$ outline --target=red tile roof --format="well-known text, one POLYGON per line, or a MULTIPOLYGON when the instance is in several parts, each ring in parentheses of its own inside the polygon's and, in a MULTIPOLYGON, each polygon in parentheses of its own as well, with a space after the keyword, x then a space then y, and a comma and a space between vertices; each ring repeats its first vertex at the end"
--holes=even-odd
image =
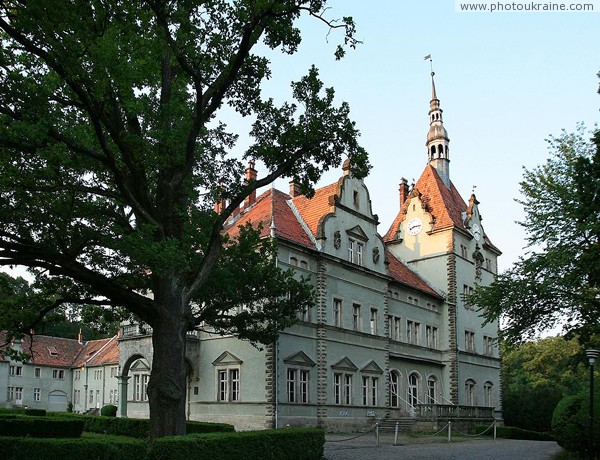
POLYGON ((340 196, 340 190, 342 178, 337 182, 326 186, 316 190, 314 195, 311 199, 304 196, 298 196, 293 199, 294 204, 315 237, 319 237, 321 232, 319 225, 327 214, 334 212, 335 207, 333 201, 334 194, 340 196))
MULTIPOLYGON (((435 219, 434 231, 447 228, 454 227, 465 229, 462 217, 462 213, 467 211, 467 206, 455 187, 451 182, 450 190, 445 186, 435 169, 429 164, 425 169, 415 185, 415 189, 421 194, 421 200, 428 206, 428 210, 435 219)), ((403 221, 406 215, 406 210, 409 204, 409 200, 407 199, 400 210, 389 229, 384 238, 385 242, 395 240, 399 224, 403 221)))
POLYGON ((119 359, 118 350, 117 338, 115 335, 114 337, 88 341, 83 348, 76 359, 73 363, 72 367, 81 367, 85 365, 90 366, 96 366, 110 364, 117 364, 119 359))
POLYGON ((438 298, 443 299, 443 297, 412 270, 390 252, 386 250, 386 254, 388 259, 388 274, 396 281, 404 285, 421 291, 438 298))

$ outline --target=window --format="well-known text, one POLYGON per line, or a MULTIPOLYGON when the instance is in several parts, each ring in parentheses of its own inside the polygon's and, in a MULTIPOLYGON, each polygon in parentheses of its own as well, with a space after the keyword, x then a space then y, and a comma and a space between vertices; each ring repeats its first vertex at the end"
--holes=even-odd
POLYGON ((7 396, 7 400, 11 401, 13 400, 18 401, 22 401, 23 393, 23 387, 15 387, 9 386, 8 389, 7 396))
POLYGON ((433 326, 426 326, 426 333, 427 347, 435 349, 439 349, 438 332, 438 328, 433 326))
POLYGON ((311 321, 311 308, 307 306, 302 307, 298 312, 298 318, 300 321, 309 322, 311 321))
POLYGON ((354 262, 354 241, 352 240, 348 240, 348 261, 350 262, 354 262))
POLYGON ((41 401, 41 388, 34 388, 33 391, 33 401, 37 402, 41 401))
POLYGON ((110 389, 109 392, 109 404, 113 404, 114 400, 114 389, 110 389))
POLYGON ((396 371, 390 371, 390 403, 391 407, 400 407, 400 386, 399 388, 400 382, 400 374, 396 371))
POLYGON ((74 380, 80 380, 81 375, 81 371, 79 370, 75 370, 74 375, 74 380))
POLYGON ((218 369, 218 401, 223 402, 235 402, 239 401, 240 387, 240 382, 239 369, 235 368, 236 369, 218 369))
POLYGON ((466 404, 469 405, 474 406, 476 403, 476 384, 474 380, 470 379, 468 379, 465 383, 465 394, 466 404))
POLYGON ((22 370, 23 370, 22 366, 18 366, 12 365, 9 368, 9 372, 10 376, 17 377, 22 377, 22 370))
POLYGON ((302 369, 287 369, 287 400, 291 403, 301 403, 305 404, 309 402, 308 383, 309 385, 309 371, 302 369))
POLYGON ((353 193, 353 203, 357 208, 359 205, 359 196, 358 191, 354 190, 353 193))
POLYGON ((73 397, 75 405, 80 403, 80 390, 74 390, 74 395, 73 397))
POLYGON ((391 339, 397 341, 401 340, 401 318, 396 316, 391 315, 388 317, 389 337, 391 339))
POLYGON ((93 400, 94 394, 93 390, 90 390, 89 393, 89 402, 91 406, 93 404, 93 400))
POLYGON ((436 396, 437 390, 437 382, 435 378, 436 377, 430 376, 427 381, 427 403, 430 404, 437 404, 436 396))
POLYGON ((114 402, 116 405, 119 401, 119 391, 120 390, 116 389, 114 391, 114 402))
POLYGON ((407 321, 407 342, 413 344, 418 345, 420 342, 420 323, 408 320, 407 321))
POLYGON ((362 404, 365 406, 377 406, 378 384, 378 378, 374 377, 362 376, 362 404))
POLYGON ((290 257, 290 265, 294 266, 298 266, 298 259, 295 257, 290 257))
POLYGON ((97 380, 102 380, 102 375, 103 371, 101 370, 95 370, 94 373, 94 379, 97 380))
POLYGON ((361 266, 363 265, 363 252, 364 244, 360 242, 357 242, 356 247, 357 247, 356 252, 356 263, 361 266))
POLYGON ((475 333, 470 331, 465 331, 465 350, 469 352, 475 352, 475 333))
POLYGON ((493 388, 493 384, 489 381, 484 384, 484 405, 487 407, 494 407, 493 388))
POLYGON ((333 301, 333 322, 334 326, 341 327, 342 325, 342 300, 340 299, 334 298, 333 301))
POLYGON ((306 260, 300 260, 300 267, 306 270, 308 270, 308 264, 306 260))
POLYGON ((461 244, 460 246, 461 252, 461 256, 464 258, 468 258, 468 256, 467 247, 465 245, 461 244))
MULTIPOLYGON (((465 284, 464 286, 463 284, 463 296, 467 296, 473 293, 473 287, 469 286, 465 284)), ((473 310, 475 309, 474 306, 465 301, 464 304, 465 308, 468 309, 473 310)))
POLYGON ((63 380, 64 378, 64 370, 62 369, 53 369, 52 374, 52 378, 54 379, 58 379, 63 380))
POLYGON ((409 376, 408 383, 409 381, 408 388, 408 401, 410 406, 414 411, 415 406, 420 403, 419 396, 419 375, 413 372, 409 376))
POLYGON ((336 405, 351 405, 352 401, 352 374, 334 373, 334 400, 336 405))
POLYGON ((361 331, 361 305, 357 303, 353 304, 353 329, 357 331, 361 331))
POLYGON ((377 333, 378 310, 375 308, 371 308, 370 313, 370 333, 374 335, 378 334, 377 333))
POLYGON ((492 271, 492 263, 491 259, 487 258, 485 259, 486 265, 486 270, 491 271, 492 271))
POLYGON ((148 399, 147 393, 147 389, 149 378, 149 374, 134 374, 134 401, 147 401, 148 399))
POLYGON ((111 367, 111 375, 110 373, 111 378, 114 378, 118 376, 118 366, 113 366, 115 367, 111 367))
POLYGON ((35 367, 34 370, 34 378, 38 379, 41 378, 42 371, 40 367, 35 367))
POLYGON ((494 340, 493 338, 488 336, 484 336, 483 338, 484 344, 484 355, 489 356, 493 356, 494 346, 494 340))

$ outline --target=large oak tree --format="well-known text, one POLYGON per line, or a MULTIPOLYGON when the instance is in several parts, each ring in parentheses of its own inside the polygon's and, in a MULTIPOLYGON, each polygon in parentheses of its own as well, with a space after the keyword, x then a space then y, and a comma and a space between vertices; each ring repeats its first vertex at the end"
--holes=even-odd
MULTIPOLYGON (((323 0, 128 0, 8 0, 0 2, 0 266, 27 266, 35 276, 32 295, 18 305, 5 301, 1 308, 22 313, 21 320, 0 326, 23 332, 50 311, 66 303, 125 309, 154 328, 152 373, 148 387, 152 436, 185 433, 185 334, 202 324, 257 342, 267 342, 292 321, 295 310, 311 304, 313 297, 308 283, 278 269, 272 260, 276 249, 270 241, 261 241, 255 229, 245 228, 233 239, 222 233, 223 226, 249 194, 283 176, 295 180, 308 195, 324 170, 339 165, 345 155, 352 158, 353 173, 360 177, 369 169, 366 153, 357 142, 358 132, 350 118, 347 104, 334 105, 334 90, 324 88, 314 67, 290 87, 293 101, 278 106, 261 93, 261 83, 271 75, 265 52, 276 49, 291 55, 299 48, 301 33, 295 24, 302 15, 311 16, 325 28, 341 30, 343 45, 355 46, 353 19, 328 21, 323 0), (222 113, 233 110, 252 119, 251 144, 239 159, 234 153, 237 135, 223 123, 222 113), (261 179, 245 179, 243 161, 258 161, 267 172, 261 179), (219 214, 213 210, 216 200, 227 204, 219 214)), ((342 45, 335 54, 339 59, 345 51, 342 45)))

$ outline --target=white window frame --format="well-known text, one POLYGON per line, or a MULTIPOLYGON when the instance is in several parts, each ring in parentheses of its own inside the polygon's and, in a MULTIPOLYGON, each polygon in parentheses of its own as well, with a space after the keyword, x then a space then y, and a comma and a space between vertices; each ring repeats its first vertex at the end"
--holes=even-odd
POLYGON ((33 388, 33 401, 36 402, 40 402, 41 400, 41 388, 36 388, 33 388))
POLYGON ((217 401, 225 403, 236 403, 240 401, 240 385, 241 381, 240 374, 240 367, 221 367, 216 369, 217 375, 217 401))
POLYGON ((370 309, 370 333, 373 335, 377 335, 378 331, 378 309, 373 307, 371 308, 370 309))
POLYGON ((333 307, 332 305, 333 313, 333 325, 337 327, 342 327, 342 317, 343 303, 342 299, 334 297, 333 300, 333 307))
POLYGON ((378 402, 378 394, 379 378, 375 376, 366 376, 362 375, 362 385, 361 389, 362 399, 362 406, 377 406, 378 402))
POLYGON ((361 308, 361 304, 357 303, 353 303, 353 329, 356 331, 361 331, 362 327, 361 326, 362 321, 361 308))
POLYGON ((334 405, 352 405, 352 374, 341 372, 334 372, 334 405))
POLYGON ((309 390, 310 372, 308 369, 300 368, 288 368, 286 373, 287 377, 286 387, 287 395, 287 403, 304 404, 309 404, 309 390))
POLYGON ((439 332, 437 327, 435 326, 427 325, 426 328, 426 332, 427 346, 430 348, 434 349, 438 349, 439 347, 439 332))
POLYGON ((357 241, 356 244, 356 264, 360 266, 364 266, 363 252, 364 254, 364 243, 357 241))

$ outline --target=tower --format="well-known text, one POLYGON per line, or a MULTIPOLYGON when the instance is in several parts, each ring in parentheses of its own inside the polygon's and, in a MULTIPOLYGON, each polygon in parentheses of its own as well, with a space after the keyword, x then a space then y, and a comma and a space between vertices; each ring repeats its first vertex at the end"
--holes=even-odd
POLYGON ((447 130, 444 128, 442 115, 443 111, 440 107, 440 102, 437 96, 434 78, 435 73, 431 71, 432 91, 432 97, 430 103, 429 117, 430 125, 427 137, 426 145, 428 154, 428 163, 436 169, 445 186, 450 190, 449 161, 449 140, 447 130))

